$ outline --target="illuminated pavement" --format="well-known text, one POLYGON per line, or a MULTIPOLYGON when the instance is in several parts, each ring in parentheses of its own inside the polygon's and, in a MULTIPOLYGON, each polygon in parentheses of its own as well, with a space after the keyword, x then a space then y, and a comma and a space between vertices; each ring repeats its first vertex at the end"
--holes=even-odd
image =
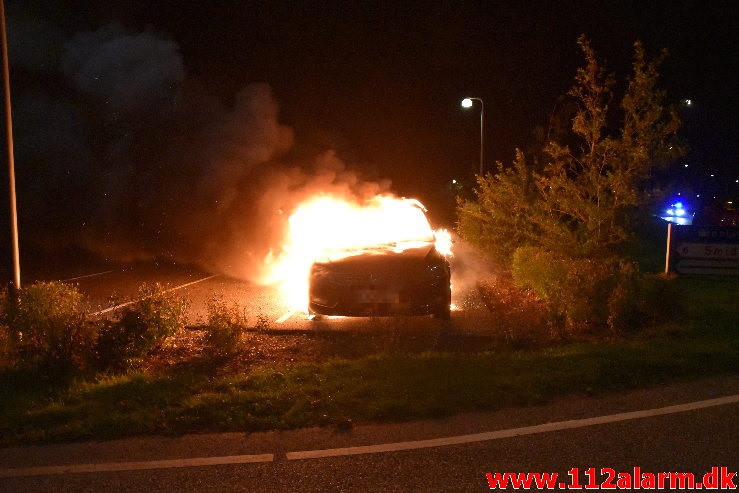
POLYGON ((490 326, 496 319, 483 305, 453 310, 451 323, 428 317, 386 317, 374 318, 360 317, 356 318, 328 317, 318 321, 308 320, 306 313, 294 310, 282 301, 279 292, 273 287, 257 285, 246 281, 208 273, 189 266, 166 265, 154 263, 141 263, 123 267, 113 267, 95 272, 85 271, 64 280, 75 284, 90 299, 90 313, 105 314, 112 307, 135 300, 137 289, 144 283, 159 283, 190 302, 188 309, 188 324, 199 325, 207 318, 207 301, 215 299, 236 303, 245 309, 251 323, 256 324, 260 319, 268 323, 271 330, 345 330, 358 329, 370 325, 379 326, 391 325, 400 329, 407 328, 413 329, 436 328, 444 324, 456 329, 469 331, 490 326))

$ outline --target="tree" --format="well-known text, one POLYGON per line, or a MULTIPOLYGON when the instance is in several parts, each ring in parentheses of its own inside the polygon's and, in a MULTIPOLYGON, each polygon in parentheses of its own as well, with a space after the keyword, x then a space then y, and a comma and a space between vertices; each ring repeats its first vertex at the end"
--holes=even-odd
MULTIPOLYGON (((621 124, 615 127, 608 124, 613 118, 615 76, 606 72, 585 35, 577 40, 585 57, 585 65, 577 71, 574 84, 568 95, 577 105, 571 128, 574 145, 551 141, 545 146, 546 163, 534 167, 520 150, 510 168, 498 163, 497 173, 478 176, 474 199, 458 201, 458 231, 462 237, 491 254, 514 272, 522 285, 538 285, 542 293, 553 293, 568 286, 542 287, 551 282, 561 283, 563 278, 575 271, 580 272, 572 282, 597 284, 614 275, 624 265, 623 246, 633 236, 635 216, 650 196, 648 186, 652 172, 677 156, 680 150, 670 142, 680 126, 676 111, 667 107, 665 93, 657 88, 658 67, 666 55, 663 51, 655 60, 647 60, 642 43, 634 43, 633 71, 627 82, 620 105, 621 124), (561 270, 542 276, 550 281, 524 279, 535 261, 540 267, 560 265, 561 270), (598 272, 589 272, 588 263, 598 261, 598 272)), ((606 282, 606 288, 599 284, 597 291, 606 294, 609 290, 606 282)), ((541 268, 532 269, 541 274, 541 268)))

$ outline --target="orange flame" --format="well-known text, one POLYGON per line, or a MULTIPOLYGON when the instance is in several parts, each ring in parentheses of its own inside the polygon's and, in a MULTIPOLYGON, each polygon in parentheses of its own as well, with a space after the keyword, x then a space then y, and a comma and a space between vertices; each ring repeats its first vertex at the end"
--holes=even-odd
POLYGON ((443 255, 447 257, 453 257, 452 247, 453 243, 451 234, 448 230, 444 229, 440 229, 435 231, 435 246, 437 251, 443 255))
POLYGON ((287 235, 279 253, 271 252, 264 261, 268 272, 265 282, 278 285, 291 309, 306 311, 310 270, 312 264, 321 257, 350 255, 359 248, 377 245, 392 245, 400 251, 416 246, 420 243, 436 242, 437 249, 444 255, 451 255, 451 236, 447 230, 433 231, 424 213, 425 209, 417 200, 399 198, 386 195, 379 195, 362 204, 327 195, 319 195, 300 204, 289 218, 287 235))

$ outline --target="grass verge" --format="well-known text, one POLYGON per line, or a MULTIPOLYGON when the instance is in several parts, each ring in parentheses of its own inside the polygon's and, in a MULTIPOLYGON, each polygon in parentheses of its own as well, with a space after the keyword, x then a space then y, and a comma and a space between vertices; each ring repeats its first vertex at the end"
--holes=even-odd
POLYGON ((543 403, 556 396, 579 393, 601 393, 705 376, 739 372, 739 308, 736 301, 739 290, 739 279, 680 278, 677 284, 686 301, 681 319, 627 338, 569 343, 529 349, 488 350, 477 352, 433 351, 381 351, 355 358, 334 358, 327 361, 289 364, 262 363, 243 370, 229 370, 216 360, 200 359, 193 365, 173 366, 166 371, 138 371, 125 374, 73 380, 40 380, 35 374, 7 370, 0 375, 0 444, 111 438, 143 434, 172 434, 213 431, 247 431, 328 425, 350 419, 356 422, 432 418, 470 411, 494 410, 503 407, 543 403))

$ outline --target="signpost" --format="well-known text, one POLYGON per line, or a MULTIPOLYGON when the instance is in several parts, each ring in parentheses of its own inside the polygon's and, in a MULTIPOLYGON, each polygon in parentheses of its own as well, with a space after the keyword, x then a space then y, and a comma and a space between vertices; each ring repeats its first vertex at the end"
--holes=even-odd
POLYGON ((668 223, 668 240, 666 260, 666 272, 674 271, 679 274, 719 275, 724 276, 739 276, 739 227, 680 226, 668 223))

